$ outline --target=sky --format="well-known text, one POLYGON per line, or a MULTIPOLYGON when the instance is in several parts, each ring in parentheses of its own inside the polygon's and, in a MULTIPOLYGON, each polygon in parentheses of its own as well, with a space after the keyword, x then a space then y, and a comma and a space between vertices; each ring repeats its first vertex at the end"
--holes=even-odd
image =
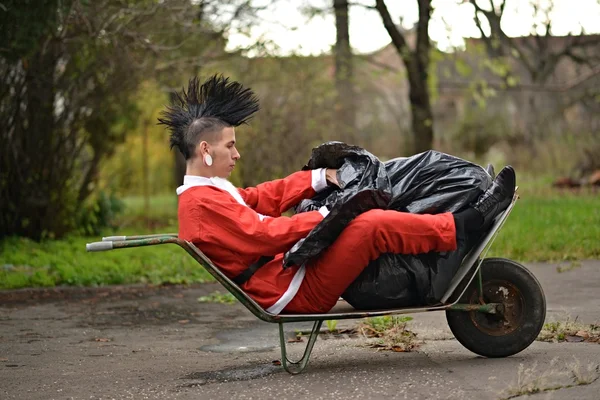
MULTIPOLYGON (((315 55, 330 52, 335 42, 335 20, 333 14, 317 17, 310 20, 300 10, 300 6, 309 5, 325 7, 331 5, 332 0, 280 0, 261 14, 261 22, 252 28, 250 36, 243 35, 235 32, 230 32, 228 49, 244 48, 259 39, 270 41, 278 47, 277 54, 284 55, 295 53, 306 55, 315 55)), ((464 37, 480 37, 479 32, 473 20, 473 6, 461 0, 433 0, 434 11, 430 23, 430 36, 441 50, 449 51, 462 45, 464 37)), ((554 5, 549 14, 553 35, 579 34, 582 26, 586 33, 600 33, 600 0, 535 0, 543 11, 554 5)), ((375 51, 387 45, 390 40, 377 11, 355 6, 350 9, 350 37, 351 45, 356 53, 367 53, 375 51)), ((541 22, 545 12, 539 12, 537 19, 533 17, 532 0, 507 0, 502 29, 510 36, 521 36, 530 34, 535 21, 541 22)), ((406 28, 410 28, 418 19, 417 0, 386 0, 392 18, 406 28)), ((352 2, 373 5, 375 0, 349 0, 352 2)), ((477 0, 482 8, 489 4, 489 0, 477 0)))

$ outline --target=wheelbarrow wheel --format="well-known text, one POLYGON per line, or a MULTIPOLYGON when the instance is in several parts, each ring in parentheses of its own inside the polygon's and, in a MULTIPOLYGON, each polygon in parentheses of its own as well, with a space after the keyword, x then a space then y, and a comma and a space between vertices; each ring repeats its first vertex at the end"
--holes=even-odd
MULTIPOLYGON (((484 259, 481 266, 482 278, 482 300, 486 303, 502 303, 502 311, 496 314, 491 314, 478 311, 461 311, 447 310, 446 315, 449 326, 456 339, 465 347, 476 354, 487 357, 507 357, 518 353, 526 348, 536 339, 544 324, 546 312, 546 303, 544 294, 540 284, 533 274, 522 265, 511 260, 499 258, 484 259)), ((473 280, 459 301, 465 304, 481 304, 479 293, 477 275, 473 280)))

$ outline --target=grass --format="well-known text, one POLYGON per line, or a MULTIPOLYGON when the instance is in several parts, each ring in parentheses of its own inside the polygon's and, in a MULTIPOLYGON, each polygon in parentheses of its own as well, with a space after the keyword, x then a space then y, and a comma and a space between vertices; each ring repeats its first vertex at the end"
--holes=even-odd
MULTIPOLYGON (((128 249, 97 253, 85 253, 85 243, 96 241, 101 237, 78 237, 74 236, 58 240, 47 240, 40 243, 21 238, 10 238, 0 241, 0 289, 70 285, 96 286, 114 284, 147 283, 155 284, 168 283, 188 283, 212 281, 212 277, 183 250, 173 245, 128 249)), ((549 179, 519 181, 521 197, 487 256, 501 256, 524 262, 531 261, 557 261, 600 258, 600 195, 591 191, 576 193, 560 192, 549 188, 549 179)), ((150 197, 149 208, 145 210, 143 197, 125 198, 126 210, 117 223, 117 230, 104 232, 103 236, 177 232, 176 195, 169 194, 150 197)))
MULTIPOLYGON (((148 208, 146 208, 146 203, 143 196, 136 196, 128 197, 123 200, 126 209, 121 218, 117 221, 119 234, 141 234, 148 233, 149 230, 158 230, 157 233, 167 232, 167 227, 177 227, 177 197, 173 194, 152 195, 148 200, 148 208)), ((177 232, 177 228, 172 228, 169 231, 177 232)))
MULTIPOLYGON (((174 245, 166 245, 119 250, 95 253, 86 253, 84 244, 98 240, 102 237, 88 237, 72 236, 59 240, 46 240, 40 243, 23 238, 10 237, 0 242, 0 289, 12 289, 28 287, 48 287, 61 285, 94 286, 140 283, 144 284, 185 283, 194 283, 212 281, 212 276, 182 249, 174 245)), ((118 229, 114 232, 104 232, 105 236, 116 234, 123 235, 176 232, 176 197, 164 195, 151 198, 150 210, 145 217, 142 198, 133 198, 125 199, 126 209, 122 217, 117 221, 118 229)))
POLYGON ((174 245, 164 245, 156 247, 145 247, 97 253, 86 253, 85 244, 98 238, 71 237, 63 240, 36 243, 26 239, 13 238, 3 241, 0 253, 0 289, 30 287, 39 287, 61 285, 95 286, 117 284, 147 283, 152 284, 205 282, 213 279, 208 272, 182 249, 174 245))
POLYGON ((202 296, 197 299, 199 302, 206 303, 232 304, 236 303, 237 299, 230 293, 223 293, 216 291, 206 296, 202 296))
POLYGON ((562 193, 554 191, 547 194, 541 193, 522 194, 520 198, 493 245, 487 256, 500 256, 509 258, 519 261, 556 261, 600 258, 600 199, 599 194, 589 193, 576 194, 568 193, 562 193))
POLYGON ((327 320, 325 321, 328 331, 331 333, 336 332, 336 329, 338 322, 337 320, 327 320))
POLYGON ((399 352, 410 352, 419 346, 416 340, 416 334, 406 328, 406 323, 414 318, 407 316, 384 316, 380 317, 367 318, 361 321, 357 328, 358 332, 367 337, 375 339, 368 342, 368 345, 382 350, 389 350, 399 352))
POLYGON ((144 208, 145 204, 145 199, 141 196, 133 196, 125 198, 123 201, 125 205, 128 215, 134 216, 138 215, 142 216, 148 214, 152 217, 159 217, 163 216, 170 217, 176 217, 177 203, 177 198, 174 193, 172 194, 155 195, 148 198, 149 207, 147 214, 144 208))
POLYGON ((600 376, 600 366, 596 363, 591 363, 586 366, 582 366, 577 358, 572 363, 566 363, 555 358, 542 370, 538 369, 538 364, 536 363, 529 367, 520 364, 517 373, 516 379, 501 394, 503 400, 506 400, 526 395, 532 395, 537 393, 548 392, 583 385, 588 385, 596 381, 600 376))
POLYGON ((596 324, 584 324, 580 323, 575 319, 574 321, 568 320, 563 322, 557 321, 545 323, 542 330, 538 336, 537 340, 541 341, 552 342, 575 341, 600 342, 600 325, 596 324))

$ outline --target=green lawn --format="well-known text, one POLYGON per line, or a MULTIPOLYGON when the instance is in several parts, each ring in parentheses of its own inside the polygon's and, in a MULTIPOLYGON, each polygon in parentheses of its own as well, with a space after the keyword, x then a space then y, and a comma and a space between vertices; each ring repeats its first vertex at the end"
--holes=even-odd
POLYGON ((580 195, 559 194, 549 195, 535 194, 537 195, 524 195, 518 201, 491 249, 489 255, 505 257, 520 261, 551 261, 581 259, 600 258, 600 196, 592 194, 580 195))
POLYGON ((93 238, 72 237, 64 240, 44 242, 40 244, 24 239, 14 238, 3 242, 0 257, 0 288, 14 288, 38 286, 73 285, 95 286, 99 285, 137 283, 188 283, 212 280, 211 276, 182 249, 175 245, 163 245, 155 247, 146 247, 91 253, 85 252, 85 244, 99 239, 93 238))
MULTIPOLYGON (((128 249, 96 253, 86 253, 84 244, 101 238, 70 237, 66 239, 39 243, 19 238, 11 238, 0 242, 0 289, 40 286, 69 285, 99 285, 133 283, 187 283, 208 281, 213 278, 182 249, 174 245, 128 249)), ((521 197, 488 255, 506 257, 520 261, 564 260, 600 258, 600 195, 596 193, 568 194, 547 190, 538 190, 531 184, 529 191, 520 188, 521 197)), ((152 199, 147 220, 144 215, 142 199, 126 199, 127 210, 120 221, 118 231, 104 234, 135 234, 176 232, 176 201, 174 196, 160 196, 152 199)))
MULTIPOLYGON (((171 194, 155 195, 150 197, 147 210, 143 196, 128 197, 124 199, 125 211, 118 221, 118 234, 143 234, 152 231, 160 230, 156 233, 163 233, 166 225, 174 227, 177 225, 177 196, 173 193, 171 194)), ((177 231, 171 227, 171 231, 177 231)))
MULTIPOLYGON (((101 237, 84 237, 74 236, 59 240, 50 240, 38 243, 22 238, 11 238, 0 242, 0 289, 60 285, 80 285, 91 286, 134 283, 189 283, 213 280, 212 276, 181 248, 175 245, 167 245, 91 253, 85 251, 86 243, 101 240, 101 237)), ((124 200, 126 210, 117 222, 119 228, 114 232, 105 231, 104 236, 119 234, 124 235, 176 232, 177 197, 173 194, 151 197, 148 213, 144 209, 144 200, 140 197, 128 198, 124 200)))

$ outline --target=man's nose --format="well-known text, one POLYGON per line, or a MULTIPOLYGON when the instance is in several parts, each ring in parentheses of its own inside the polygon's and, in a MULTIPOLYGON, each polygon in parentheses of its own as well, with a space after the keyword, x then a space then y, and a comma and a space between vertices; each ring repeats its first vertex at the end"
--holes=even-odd
POLYGON ((236 148, 234 155, 233 154, 233 159, 237 161, 238 160, 242 157, 241 156, 239 152, 238 152, 236 148))

